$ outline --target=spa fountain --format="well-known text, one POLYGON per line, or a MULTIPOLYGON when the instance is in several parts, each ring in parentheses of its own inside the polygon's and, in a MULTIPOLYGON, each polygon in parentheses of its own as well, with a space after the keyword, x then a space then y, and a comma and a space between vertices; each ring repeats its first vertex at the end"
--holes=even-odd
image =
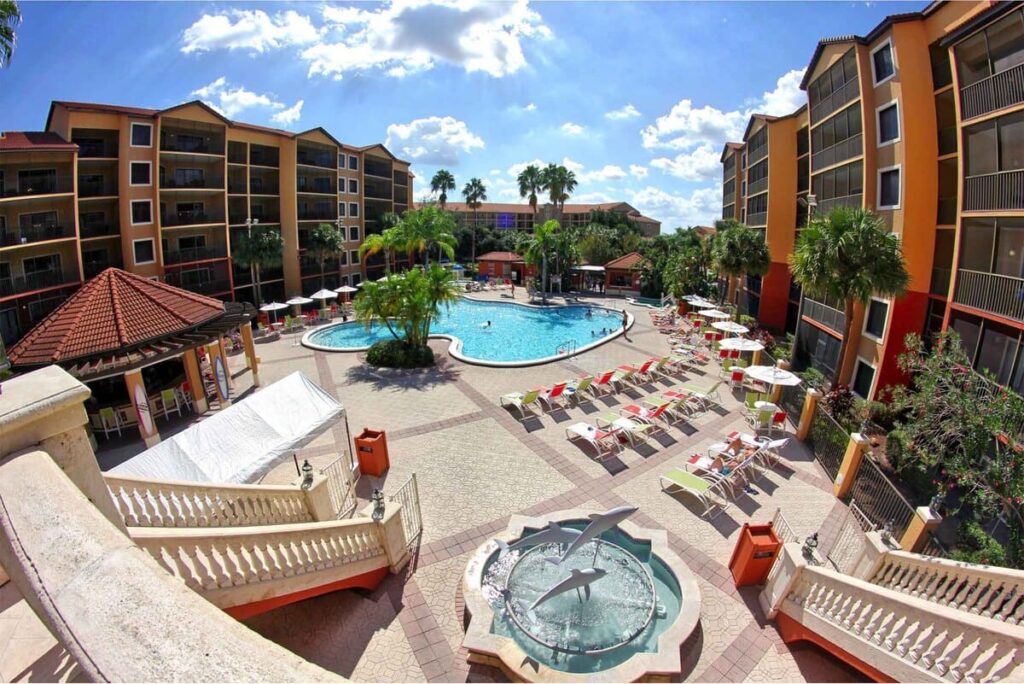
POLYGON ((681 671, 680 645, 688 638, 699 620, 700 596, 695 577, 668 547, 665 531, 638 528, 626 520, 638 509, 624 506, 601 513, 566 511, 542 519, 513 516, 505 533, 479 547, 467 566, 463 585, 468 624, 464 642, 472 661, 500 667, 510 678, 531 681, 629 681, 663 679, 681 671))

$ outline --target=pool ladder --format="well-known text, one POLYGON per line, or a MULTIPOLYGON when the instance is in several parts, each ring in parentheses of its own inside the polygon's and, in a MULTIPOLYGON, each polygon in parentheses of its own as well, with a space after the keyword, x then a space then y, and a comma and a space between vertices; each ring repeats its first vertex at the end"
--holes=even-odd
POLYGON ((555 354, 559 356, 564 355, 571 357, 575 357, 577 348, 577 341, 574 339, 570 339, 559 343, 556 347, 555 354))

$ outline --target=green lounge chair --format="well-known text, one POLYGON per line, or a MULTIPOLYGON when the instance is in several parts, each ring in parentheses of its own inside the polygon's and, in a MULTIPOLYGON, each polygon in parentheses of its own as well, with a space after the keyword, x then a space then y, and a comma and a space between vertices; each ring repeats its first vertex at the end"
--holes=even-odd
POLYGON ((525 419, 528 407, 539 402, 542 389, 535 389, 524 393, 513 393, 502 396, 499 401, 501 406, 512 408, 518 411, 521 419, 525 419))
POLYGON ((578 406, 584 401, 587 392, 591 391, 591 385, 594 379, 593 376, 585 376, 572 383, 568 384, 563 392, 569 399, 573 403, 578 406))
POLYGON ((706 516, 717 503, 719 509, 718 513, 724 510, 728 505, 724 507, 714 501, 713 496, 717 490, 718 482, 710 482, 681 468, 676 467, 659 477, 663 491, 672 494, 681 492, 689 494, 698 500, 705 507, 702 516, 706 516))

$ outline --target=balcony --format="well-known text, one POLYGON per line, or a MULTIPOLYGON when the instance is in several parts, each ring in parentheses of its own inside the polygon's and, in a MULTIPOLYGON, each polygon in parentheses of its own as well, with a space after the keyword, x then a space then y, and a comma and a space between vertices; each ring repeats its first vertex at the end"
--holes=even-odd
POLYGON ((956 153, 958 148, 958 132, 956 126, 952 127, 939 129, 937 134, 938 138, 938 148, 940 156, 948 154, 956 153))
POLYGON ((337 159, 334 153, 329 151, 315 151, 307 149, 300 149, 297 151, 296 162, 301 165, 312 166, 323 168, 335 169, 337 159))
POLYGON ((386 162, 376 160, 366 157, 364 167, 364 175, 373 176, 385 179, 391 181, 393 177, 391 164, 386 162))
POLYGON ((404 172, 395 170, 393 174, 393 181, 395 185, 408 186, 408 174, 404 172))
POLYGON ((0 296, 4 297, 24 294, 36 290, 68 284, 78 283, 80 280, 76 272, 55 269, 9 278, 0 278, 0 296))
POLYGON ((818 199, 818 205, 815 212, 817 215, 826 214, 834 208, 842 206, 854 208, 862 207, 863 195, 859 193, 857 194, 827 199, 818 199))
POLYGON ((753 166, 758 162, 768 156, 768 145, 766 141, 764 144, 750 150, 747 157, 747 168, 753 166))
POLYGON ((299 207, 298 212, 298 220, 302 221, 315 220, 333 221, 337 219, 336 211, 332 210, 314 209, 304 209, 303 207, 299 207))
POLYGON ((813 106, 810 111, 810 121, 812 125, 824 119, 850 102, 858 98, 860 94, 859 89, 859 83, 857 79, 853 79, 848 82, 813 106))
POLYGON ((73 226, 57 225, 40 225, 38 226, 27 226, 0 232, 0 246, 5 246, 21 245, 52 240, 74 238, 74 231, 73 226))
POLYGON ((78 159, 112 159, 118 157, 119 153, 119 147, 117 142, 107 142, 100 140, 75 140, 73 137, 72 141, 79 146, 78 159))
POLYGON ((79 177, 78 186, 78 194, 80 198, 105 197, 118 196, 118 183, 115 179, 87 180, 79 177))
POLYGON ((1018 169, 975 176, 969 176, 964 179, 964 211, 1013 210, 1024 209, 1024 169, 1018 169))
POLYGON ((97 275, 104 270, 111 267, 122 268, 122 260, 118 257, 102 259, 84 259, 83 264, 84 278, 89 279, 97 275))
POLYGON ((816 171, 829 166, 839 163, 857 156, 863 154, 863 147, 862 134, 858 134, 822 150, 812 155, 811 161, 811 165, 816 171))
POLYGON ((275 149, 273 152, 262 152, 255 147, 251 147, 249 161, 250 165, 263 166, 277 168, 279 167, 279 156, 275 149))
POLYGON ((944 297, 948 297, 949 286, 951 275, 951 267, 933 267, 929 291, 932 294, 944 297))
POLYGON ((396 205, 403 205, 408 204, 408 188, 400 186, 396 186, 394 189, 394 201, 396 205))
POLYGON ((751 197, 767 190, 768 186, 768 178, 766 175, 765 177, 749 183, 747 189, 747 196, 751 197))
POLYGON ((88 223, 80 223, 80 237, 84 239, 114 236, 118 235, 120 231, 118 221, 108 221, 88 223))
POLYGON ((176 227, 190 225, 215 224, 224 222, 224 212, 182 211, 180 212, 167 213, 162 216, 161 223, 163 227, 176 227))
POLYGON ((364 199, 374 199, 388 201, 392 201, 393 197, 388 189, 367 184, 364 189, 364 199))
POLYGON ((845 329, 845 314, 841 311, 805 296, 803 306, 802 315, 832 330, 842 334, 845 329))
POLYGON ((20 179, 15 187, 0 187, 0 198, 34 196, 63 193, 71 193, 73 188, 73 176, 58 176, 54 175, 21 181, 20 179))
POLYGON ((727 206, 734 203, 736 198, 736 193, 733 191, 724 195, 723 196, 723 206, 727 206))
POLYGON ((1024 322, 1024 279, 963 269, 959 269, 955 293, 953 302, 1024 322))
POLYGON ((735 208, 734 204, 731 204, 724 207, 723 206, 722 217, 724 219, 734 218, 735 208))
POLYGON ((279 195, 279 186, 276 181, 274 182, 268 182, 253 178, 254 179, 250 179, 250 193, 256 195, 279 195))
POLYGON ((937 225, 955 225, 957 212, 957 198, 955 197, 939 197, 937 203, 937 225))
POLYGON ((297 192, 321 194, 329 194, 333 195, 337 194, 336 183, 335 178, 309 178, 301 176, 297 178, 297 192))
POLYGON ((198 282, 181 282, 181 278, 176 274, 168 273, 166 277, 166 282, 177 287, 199 294, 208 295, 213 295, 226 293, 231 290, 230 280, 226 279, 211 280, 198 282))
POLYGON ((765 226, 767 222, 767 212, 757 212, 759 213, 748 214, 746 222, 747 226, 765 226))
POLYGON ((224 190, 224 176, 204 176, 199 178, 191 178, 187 179, 181 178, 166 177, 160 179, 160 190, 170 189, 172 190, 179 189, 211 189, 224 190))
POLYGON ((226 247, 220 246, 211 246, 207 247, 201 247, 164 252, 164 263, 168 265, 227 258, 227 251, 226 247))
POLYGON ((161 134, 160 148, 161 152, 187 153, 192 154, 224 155, 224 141, 191 134, 180 134, 165 132, 161 134))
POLYGON ((967 120, 1007 107, 1024 102, 1024 64, 1020 64, 965 87, 960 90, 962 119, 967 120))

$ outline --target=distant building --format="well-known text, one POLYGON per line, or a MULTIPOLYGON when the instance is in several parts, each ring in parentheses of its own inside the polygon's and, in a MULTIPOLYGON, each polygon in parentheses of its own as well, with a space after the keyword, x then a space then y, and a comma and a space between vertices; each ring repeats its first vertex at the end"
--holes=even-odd
MULTIPOLYGON (((538 204, 536 215, 529 204, 505 203, 483 203, 475 212, 462 202, 447 202, 445 208, 453 213, 462 226, 476 225, 476 227, 494 227, 500 229, 532 230, 534 225, 558 217, 558 210, 551 204, 538 204)), ((589 224, 591 213, 598 210, 619 213, 633 220, 645 237, 652 237, 660 233, 661 223, 642 214, 626 202, 610 202, 597 204, 566 204, 562 210, 564 223, 569 226, 580 227, 589 224)), ((416 203, 418 207, 433 203, 416 203)))

